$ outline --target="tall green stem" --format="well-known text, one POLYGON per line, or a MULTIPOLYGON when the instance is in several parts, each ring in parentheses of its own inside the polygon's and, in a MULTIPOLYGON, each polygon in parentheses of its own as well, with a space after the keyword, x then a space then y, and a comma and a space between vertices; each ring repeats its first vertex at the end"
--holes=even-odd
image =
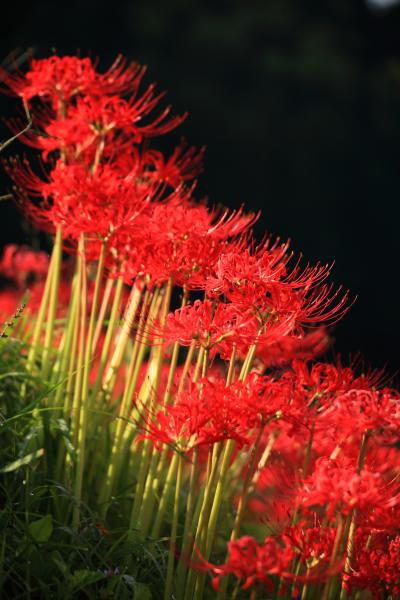
POLYGON ((167 474, 163 490, 156 515, 155 514, 155 519, 151 533, 151 537, 155 539, 159 537, 161 527, 168 504, 178 464, 179 456, 175 452, 170 463, 167 474))
POLYGON ((99 312, 96 326, 93 338, 92 349, 92 355, 93 355, 97 346, 103 328, 107 309, 110 299, 113 286, 115 280, 109 276, 105 285, 101 304, 99 312))
POLYGON ((98 263, 90 318, 86 343, 83 372, 81 399, 80 421, 78 442, 76 471, 74 488, 75 502, 73 516, 73 525, 74 529, 78 529, 80 514, 80 507, 82 496, 83 472, 84 474, 86 443, 88 418, 89 414, 89 378, 91 366, 92 344, 96 321, 99 300, 107 248, 107 242, 103 241, 101 245, 100 254, 98 263))
POLYGON ((177 598, 182 598, 184 590, 187 568, 186 562, 190 547, 192 535, 192 521, 195 502, 195 498, 197 478, 199 449, 196 447, 193 452, 193 456, 190 473, 189 487, 186 507, 184 529, 182 539, 183 541, 177 571, 177 598))
POLYGON ((116 287, 114 293, 114 297, 113 301, 105 338, 103 346, 95 384, 93 390, 93 398, 97 398, 99 392, 102 385, 102 379, 109 355, 111 345, 115 332, 120 307, 123 288, 124 283, 122 277, 117 280, 116 287))
POLYGON ((132 397, 131 390, 131 386, 135 387, 138 375, 138 370, 136 370, 139 347, 139 338, 144 336, 145 317, 150 297, 150 293, 147 289, 145 293, 140 316, 138 329, 128 368, 122 402, 120 403, 111 451, 111 456, 107 471, 106 479, 100 492, 99 503, 104 518, 108 508, 107 502, 111 494, 116 476, 117 465, 120 461, 120 455, 124 431, 128 414, 130 410, 130 404, 132 397))
POLYGON ((54 271, 54 264, 55 264, 58 251, 56 244, 54 244, 44 289, 34 328, 33 335, 27 359, 27 368, 30 372, 33 369, 36 359, 39 347, 40 347, 40 339, 47 309, 48 309, 49 300, 52 287, 52 283, 54 271))
POLYGON ((169 552, 167 568, 167 573, 164 596, 164 600, 169 600, 173 597, 172 595, 173 579, 175 558, 177 534, 181 488, 182 481, 183 461, 182 456, 178 455, 177 475, 175 493, 173 516, 171 531, 169 552))
POLYGON ((106 372, 103 389, 109 393, 111 393, 115 383, 118 370, 122 362, 133 324, 139 305, 142 293, 141 286, 135 284, 132 289, 128 302, 123 321, 122 326, 119 332, 113 354, 108 368, 106 372))
POLYGON ((42 377, 46 380, 48 377, 51 363, 50 359, 54 336, 55 321, 58 303, 58 299, 60 276, 62 253, 62 239, 61 228, 58 226, 56 234, 53 252, 54 260, 49 298, 48 317, 46 325, 44 345, 42 359, 42 377))

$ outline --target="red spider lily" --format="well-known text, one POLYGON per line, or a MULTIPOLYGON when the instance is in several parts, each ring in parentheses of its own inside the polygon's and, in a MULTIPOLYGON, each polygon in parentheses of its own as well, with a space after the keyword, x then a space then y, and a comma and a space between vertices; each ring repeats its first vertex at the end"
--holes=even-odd
POLYGON ((223 358, 229 358, 231 354, 233 345, 238 346, 242 354, 246 352, 249 345, 255 342, 265 345, 279 346, 280 341, 286 337, 294 334, 294 315, 287 314, 280 316, 276 314, 274 318, 268 318, 262 326, 258 317, 250 308, 246 310, 235 302, 226 304, 220 301, 216 302, 206 300, 196 302, 176 311, 168 316, 166 327, 160 335, 168 342, 178 341, 184 345, 188 345, 193 341, 204 347, 213 348, 213 352, 218 351, 223 358))
POLYGON ((322 283, 329 274, 329 266, 306 267, 302 272, 297 265, 290 273, 287 265, 291 257, 287 252, 288 244, 281 245, 277 242, 271 245, 268 240, 256 249, 247 248, 221 254, 207 279, 206 290, 209 295, 223 295, 245 310, 251 309, 257 317, 261 325, 273 321, 279 321, 287 324, 287 329, 300 337, 304 335, 303 327, 323 323, 333 323, 343 316, 349 307, 347 292, 340 296, 340 287, 336 292, 332 292, 332 287, 322 283))
POLYGON ((181 345, 188 346, 193 342, 207 349, 211 349, 227 338, 231 339, 231 345, 238 342, 239 338, 247 340, 251 339, 254 328, 249 317, 240 313, 233 304, 215 303, 208 300, 201 301, 197 299, 194 303, 169 314, 165 328, 160 332, 166 343, 178 341, 181 345))
POLYGON ((119 94, 137 89, 146 69, 136 64, 127 65, 122 56, 118 56, 110 68, 102 74, 96 71, 96 64, 89 58, 82 58, 71 56, 60 57, 53 56, 46 59, 32 60, 29 71, 25 74, 18 72, 14 74, 9 74, 3 71, 2 77, 8 87, 13 93, 22 97, 27 101, 37 96, 49 102, 57 109, 60 102, 67 102, 79 94, 93 94, 97 95, 110 94, 119 94))
POLYGON ((285 528, 281 535, 288 545, 291 545, 299 557, 300 561, 307 569, 307 574, 305 577, 300 575, 299 580, 310 581, 324 581, 340 571, 343 565, 343 558, 332 560, 332 554, 337 533, 337 529, 329 526, 327 527, 318 526, 310 527, 304 520, 295 525, 285 528))
POLYGON ((400 536, 389 536, 385 534, 378 534, 372 531, 358 530, 356 538, 353 566, 350 573, 344 575, 344 584, 346 589, 350 592, 354 589, 367 589, 373 594, 373 598, 377 600, 381 600, 387 596, 387 594, 395 596, 400 595, 400 536))
POLYGON ((20 72, 14 74, 2 73, 2 77, 10 90, 15 94, 29 100, 36 96, 41 97, 54 103, 56 109, 60 100, 67 101, 76 94, 89 90, 96 80, 96 73, 90 58, 62 57, 53 56, 47 59, 39 60, 32 60, 28 73, 24 74, 20 72))
POLYGON ((265 296, 266 290, 271 285, 280 281, 287 271, 287 264, 290 258, 287 254, 288 244, 279 245, 279 239, 273 244, 268 240, 255 249, 247 248, 240 250, 228 247, 213 266, 213 271, 208 279, 206 289, 207 293, 213 295, 223 295, 232 301, 247 307, 258 302, 265 296))
POLYGON ((100 166, 94 174, 81 165, 75 164, 67 165, 59 161, 51 172, 48 182, 36 177, 26 166, 15 167, 12 173, 15 182, 21 186, 21 198, 29 216, 44 229, 52 230, 61 224, 67 238, 77 239, 83 231, 90 236, 104 239, 114 234, 122 228, 135 228, 135 220, 145 211, 150 200, 156 198, 158 192, 156 186, 144 186, 128 177, 124 177, 108 165, 100 166), (22 187, 32 195, 42 196, 43 200, 41 204, 35 204, 23 195, 22 187))
MULTIPOLYGON (((18 246, 14 244, 5 246, 3 256, 0 262, 0 276, 4 277, 7 281, 7 285, 0 291, 0 314, 3 320, 14 314, 17 308, 24 298, 25 309, 33 312, 39 307, 49 264, 49 257, 45 252, 35 251, 27 246, 18 246)), ((65 299, 65 286, 61 286, 60 292, 61 300, 65 299)))
POLYGON ((243 589, 248 589, 258 582, 264 585, 268 592, 273 592, 274 586, 271 576, 276 575, 284 577, 292 577, 289 572, 290 566, 294 556, 294 552, 290 545, 281 544, 269 536, 261 545, 253 537, 245 536, 237 540, 228 542, 228 556, 225 564, 217 566, 203 560, 202 568, 206 568, 215 576, 212 581, 213 588, 218 592, 220 579, 231 574, 240 580, 244 580, 243 589))
POLYGON ((174 404, 158 412, 153 419, 152 415, 145 411, 143 428, 145 432, 139 437, 152 440, 157 446, 164 443, 173 446, 182 451, 187 451, 196 446, 213 444, 222 440, 234 439, 240 447, 248 443, 252 437, 253 428, 261 426, 262 418, 271 418, 275 416, 275 411, 271 406, 265 407, 265 416, 261 411, 262 398, 259 393, 264 383, 255 375, 244 382, 238 381, 227 387, 225 380, 218 377, 212 380, 208 378, 200 380, 198 385, 192 384, 189 389, 182 392, 175 400, 174 404))
POLYGON ((336 511, 340 511, 343 515, 348 515, 355 507, 365 516, 378 508, 388 508, 398 505, 400 496, 395 484, 388 485, 382 475, 378 472, 370 470, 366 465, 360 474, 352 461, 344 459, 341 462, 322 457, 316 461, 315 470, 304 482, 304 488, 299 491, 298 498, 298 503, 305 508, 309 507, 322 506, 326 507, 327 517, 330 521, 336 511))
POLYGON ((349 387, 354 379, 352 371, 341 367, 323 363, 318 363, 311 365, 299 360, 292 362, 291 368, 280 374, 259 377, 259 400, 255 397, 253 405, 259 404, 258 410, 260 414, 267 414, 263 405, 270 410, 270 415, 279 412, 280 421, 289 425, 288 431, 293 436, 300 427, 304 436, 304 427, 309 431, 314 429, 324 413, 331 405, 336 395, 349 387))
POLYGON ((176 148, 167 160, 161 152, 154 150, 148 150, 145 155, 148 163, 150 166, 150 171, 155 173, 158 180, 163 181, 170 186, 175 188, 185 181, 189 181, 195 178, 201 173, 205 147, 202 147, 199 151, 193 146, 189 147, 183 139, 176 148))
MULTIPOLYGON (((176 147, 170 157, 166 158, 162 153, 154 149, 135 146, 129 142, 129 147, 123 152, 116 154, 111 149, 113 165, 124 173, 129 173, 136 172, 140 178, 144 180, 155 181, 162 185, 169 190, 171 188, 176 190, 182 188, 182 184, 190 181, 199 175, 202 169, 202 161, 204 153, 204 147, 198 151, 195 147, 188 147, 185 141, 181 140, 180 144, 176 147)), ((181 204, 176 203, 178 207, 181 204)))
MULTIPOLYGON (((50 152, 62 149, 70 160, 86 157, 86 161, 94 156, 99 142, 106 144, 105 154, 115 153, 115 144, 118 144, 120 150, 134 143, 138 143, 142 141, 143 136, 152 137, 166 133, 179 125, 184 117, 174 117, 167 120, 170 110, 165 110, 151 122, 146 123, 145 117, 151 112, 158 101, 160 97, 152 97, 152 93, 146 92, 142 98, 126 100, 117 96, 105 96, 99 97, 83 96, 77 100, 76 105, 69 107, 67 115, 62 118, 51 118, 48 123, 41 123, 44 135, 38 137, 35 146, 42 149, 45 160, 50 152)), ((32 135, 28 133, 27 137, 31 139, 32 135)))
POLYGON ((304 361, 294 360, 291 366, 297 385, 302 388, 304 392, 309 391, 311 397, 316 395, 319 397, 329 394, 330 395, 345 391, 353 384, 355 377, 353 370, 349 367, 343 367, 338 361, 335 365, 327 363, 322 363, 308 364, 304 361))
MULTIPOLYGON (((338 439, 357 435, 359 440, 364 432, 373 432, 379 435, 381 440, 390 438, 398 433, 400 425, 400 396, 397 390, 386 388, 382 390, 356 388, 346 391, 337 397, 334 403, 325 413, 320 423, 320 427, 326 429, 330 427, 332 435, 336 435, 338 439)), ((356 386, 357 380, 353 385, 356 386)))
MULTIPOLYGON (((231 213, 227 211, 221 216, 215 211, 209 210, 205 204, 194 204, 192 197, 194 187, 177 189, 167 202, 154 205, 152 217, 148 230, 148 244, 151 251, 151 260, 149 266, 149 271, 154 282, 162 282, 171 278, 178 285, 184 285, 191 289, 203 289, 212 265, 227 245, 229 240, 234 236, 245 233, 256 217, 252 214, 245 215, 241 210, 231 213)), ((242 244, 242 239, 233 241, 234 246, 242 244)))
MULTIPOLYGON (((18 306, 24 303, 24 312, 29 312, 33 314, 38 311, 41 303, 49 262, 49 256, 44 252, 34 250, 26 246, 8 245, 5 249, 0 265, 0 275, 6 279, 6 284, 0 292, 0 314, 4 319, 14 314, 18 306)), ((63 316, 68 305, 71 291, 70 287, 71 275, 68 263, 63 263, 61 278, 58 293, 58 317, 63 316)), ((89 283, 89 294, 93 289, 93 285, 89 283)))
POLYGON ((24 287, 29 280, 43 280, 46 276, 49 265, 49 257, 44 251, 35 251, 26 246, 19 246, 12 244, 5 247, 2 258, 0 262, 0 275, 12 280, 18 287, 24 287))
POLYGON ((269 367, 278 366, 284 366, 295 360, 301 360, 305 361, 314 359, 327 351, 330 345, 330 339, 325 328, 322 327, 306 334, 302 338, 292 337, 285 337, 278 340, 273 340, 265 338, 258 343, 257 352, 257 358, 264 369, 269 367))

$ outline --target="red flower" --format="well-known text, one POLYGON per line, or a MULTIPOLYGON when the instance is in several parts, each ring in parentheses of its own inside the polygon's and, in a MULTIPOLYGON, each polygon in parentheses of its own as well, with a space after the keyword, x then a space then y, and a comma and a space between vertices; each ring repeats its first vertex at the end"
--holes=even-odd
POLYGON ((194 146, 188 147, 185 141, 181 140, 180 144, 176 148, 167 160, 161 152, 154 150, 148 150, 144 155, 149 167, 149 174, 151 177, 153 172, 157 179, 164 182, 172 187, 176 188, 183 182, 189 181, 197 177, 202 172, 202 164, 205 148, 203 147, 198 151, 194 146))
MULTIPOLYGON (((246 340, 250 343, 255 334, 254 325, 249 317, 240 313, 234 305, 220 302, 216 303, 206 300, 202 301, 198 300, 168 315, 166 325, 161 334, 167 344, 178 340, 181 345, 189 346, 193 341, 199 346, 210 349, 229 339, 231 349, 233 343, 237 343, 239 339, 246 340)), ((230 352, 227 352, 229 358, 230 352)))
POLYGON ((300 338, 294 337, 286 337, 275 340, 265 338, 258 344, 257 351, 257 357, 264 369, 273 366, 284 366, 296 359, 305 361, 313 359, 327 351, 330 345, 330 339, 324 326, 311 332, 300 338))
POLYGON ((271 245, 269 240, 258 247, 234 249, 221 254, 215 263, 206 284, 206 290, 209 295, 218 296, 222 295, 246 311, 252 309, 261 326, 279 322, 283 328, 282 335, 292 334, 300 337, 304 335, 304 327, 321 323, 334 323, 348 310, 347 293, 340 297, 340 288, 334 293, 332 287, 322 283, 329 274, 329 266, 306 267, 302 272, 297 265, 290 272, 287 265, 291 257, 287 252, 288 244, 280 245, 278 241, 271 245))
POLYGON ((259 427, 263 416, 261 405, 265 408, 265 416, 274 417, 274 403, 269 406, 260 394, 264 385, 263 380, 254 375, 244 382, 238 381, 227 387, 225 380, 220 378, 200 380, 198 384, 191 384, 188 390, 182 391, 173 404, 166 407, 154 416, 145 411, 144 416, 144 422, 141 426, 145 432, 138 439, 151 439, 156 445, 165 444, 173 446, 182 451, 187 451, 196 446, 213 444, 222 440, 233 439, 241 446, 248 443, 252 438, 254 428, 259 427))
POLYGON ((204 562, 204 564, 215 576, 212 582, 214 589, 218 591, 220 579, 228 575, 233 574, 238 580, 244 580, 243 589, 248 589, 258 582, 262 583, 268 592, 272 592, 274 588, 273 582, 271 578, 272 575, 289 576, 288 570, 294 557, 294 553, 291 547, 285 544, 279 544, 273 537, 266 538, 262 544, 258 544, 256 540, 249 536, 245 536, 237 540, 228 542, 228 556, 225 564, 218 566, 204 562))
POLYGON ((24 288, 27 283, 45 279, 49 265, 49 257, 45 252, 32 250, 27 246, 18 246, 14 244, 5 246, 3 256, 0 262, 0 275, 4 276, 12 281, 20 288, 24 288))
POLYGON ((301 562, 307 569, 307 575, 300 575, 299 581, 325 581, 342 568, 343 564, 342 558, 336 560, 331 564, 333 549, 337 531, 334 527, 325 527, 319 526, 309 527, 306 522, 299 522, 298 524, 284 529, 282 533, 282 537, 298 554, 301 562))
POLYGON ((121 152, 125 147, 129 152, 129 145, 133 143, 141 143, 143 136, 152 137, 166 133, 179 125, 184 117, 174 117, 167 120, 170 109, 165 109, 161 114, 146 123, 146 117, 155 107, 161 96, 154 96, 153 88, 149 88, 139 99, 132 97, 126 100, 118 96, 104 96, 100 97, 84 96, 78 98, 75 105, 68 107, 67 114, 61 118, 51 118, 48 123, 42 124, 45 135, 37 138, 36 146, 42 149, 45 160, 49 152, 62 149, 70 160, 85 158, 88 165, 95 154, 99 141, 107 144, 104 151, 106 156, 115 153, 115 144, 121 152))
MULTIPOLYGON (((153 281, 161 282, 172 278, 177 285, 185 285, 193 289, 204 289, 214 263, 228 245, 228 240, 246 232, 256 218, 253 214, 243 214, 242 210, 234 212, 226 211, 221 216, 217 211, 209 210, 205 203, 195 204, 192 197, 194 186, 190 189, 178 189, 168 202, 155 205, 150 226, 150 239, 152 246, 152 256, 149 268, 153 281)), ((234 240, 233 247, 242 244, 234 240)))
MULTIPOLYGON (((61 224, 66 238, 76 240, 83 231, 90 237, 102 239, 115 235, 123 228, 130 230, 136 227, 137 219, 147 208, 149 201, 157 196, 157 187, 143 184, 132 178, 123 176, 109 165, 100 166, 94 174, 88 171, 85 166, 76 164, 66 165, 60 160, 51 172, 49 181, 44 181, 33 175, 28 167, 19 166, 15 168, 12 174, 15 181, 28 190, 31 195, 38 195, 44 199, 41 203, 33 203, 25 196, 21 186, 21 198, 30 217, 43 228, 52 230, 61 224)), ((141 227, 137 226, 137 232, 141 227)))
POLYGON ((332 405, 326 412, 322 418, 319 426, 323 429, 331 428, 332 434, 336 436, 338 440, 357 435, 359 440, 366 431, 373 432, 382 439, 390 439, 398 434, 400 423, 400 396, 397 390, 386 388, 382 390, 370 389, 357 389, 357 379, 354 383, 354 389, 346 390, 338 396, 332 405))
POLYGON ((89 58, 81 58, 73 56, 58 57, 53 56, 46 59, 32 60, 29 71, 25 74, 18 72, 14 74, 2 73, 3 80, 12 92, 28 101, 37 96, 51 103, 54 108, 58 110, 60 102, 67 102, 79 94, 93 94, 97 95, 110 94, 120 94, 129 91, 136 90, 146 69, 135 64, 127 65, 125 60, 120 55, 105 73, 101 74, 96 71, 96 64, 89 58))
POLYGON ((316 461, 315 470, 304 482, 304 488, 299 491, 298 500, 299 504, 305 507, 322 506, 326 507, 327 516, 330 521, 336 511, 340 511, 343 515, 348 515, 352 509, 357 508, 364 518, 376 509, 384 507, 388 508, 397 505, 400 497, 398 489, 393 485, 388 485, 382 475, 376 471, 371 471, 366 465, 360 473, 358 473, 353 461, 345 460, 340 461, 331 460, 325 457, 321 457, 316 461))
POLYGON ((350 572, 344 576, 345 587, 349 591, 356 589, 367 589, 373 594, 373 598, 377 600, 381 600, 389 594, 397 597, 400 593, 400 536, 390 536, 377 533, 371 531, 359 530, 357 533, 354 557, 353 566, 350 572))

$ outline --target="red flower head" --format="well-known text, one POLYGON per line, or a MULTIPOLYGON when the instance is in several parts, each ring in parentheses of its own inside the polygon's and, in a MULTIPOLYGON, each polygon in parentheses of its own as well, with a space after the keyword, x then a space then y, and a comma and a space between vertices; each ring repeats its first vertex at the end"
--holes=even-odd
MULTIPOLYGON (((104 96, 100 97, 84 96, 77 99, 76 104, 68 108, 67 114, 62 118, 49 118, 41 124, 45 135, 36 138, 36 147, 43 149, 43 156, 46 160, 49 153, 58 150, 62 150, 68 160, 80 160, 85 159, 86 164, 90 164, 94 158, 99 144, 103 144, 103 155, 107 158, 114 155, 117 147, 121 153, 125 148, 129 153, 129 147, 142 141, 143 137, 152 137, 164 134, 178 126, 182 121, 184 117, 175 117, 168 119, 170 109, 165 109, 159 116, 145 120, 159 101, 159 96, 153 97, 152 88, 147 91, 140 99, 132 98, 126 100, 118 96, 104 96)), ((32 136, 28 134, 29 139, 32 140, 32 136)))
POLYGON ((269 367, 278 366, 282 367, 297 359, 304 361, 314 359, 327 351, 330 345, 330 339, 324 327, 321 327, 306 334, 303 338, 293 337, 286 337, 275 340, 265 338, 258 344, 257 353, 258 360, 264 369, 269 367))
POLYGON ((197 300, 192 304, 168 314, 166 325, 161 334, 167 344, 177 341, 181 344, 187 346, 193 342, 207 349, 221 349, 221 343, 224 342, 224 353, 229 358, 233 345, 241 340, 249 344, 256 333, 251 317, 241 314, 233 304, 216 303, 208 300, 197 300), (230 341, 227 347, 227 340, 230 341))
POLYGON ((351 389, 342 392, 323 416, 319 425, 323 429, 331 429, 331 433, 338 440, 344 440, 349 437, 360 439, 365 432, 373 433, 383 439, 390 440, 394 436, 397 440, 400 424, 400 396, 397 390, 386 388, 382 390, 370 389, 357 389, 357 379, 351 389))
POLYGON ((338 511, 347 516, 353 508, 357 508, 365 518, 376 509, 384 507, 388 508, 397 505, 400 497, 398 489, 393 485, 388 485, 383 477, 379 472, 370 470, 367 466, 359 473, 352 460, 335 461, 322 456, 316 461, 315 470, 304 482, 304 488, 299 491, 298 502, 305 507, 326 506, 328 520, 332 519, 334 512, 338 511))
MULTIPOLYGON (((157 445, 164 443, 173 446, 182 451, 186 451, 196 446, 212 444, 222 440, 233 439, 241 446, 248 443, 251 439, 254 428, 260 426, 260 405, 263 401, 259 399, 263 384, 255 375, 244 382, 238 381, 227 387, 225 380, 220 378, 200 380, 198 384, 191 384, 188 390, 181 392, 174 403, 157 412, 154 419, 151 414, 145 411, 143 428, 145 432, 139 437, 150 439, 157 445)), ((269 418, 273 416, 271 406, 267 408, 264 401, 265 408, 269 418)))
POLYGON ((381 600, 389 594, 396 598, 400 593, 400 536, 390 536, 369 531, 359 530, 357 533, 353 565, 350 573, 344 575, 345 588, 350 592, 354 589, 367 589, 372 592, 374 600, 381 600))
POLYGON ((332 554, 337 532, 336 528, 316 526, 312 527, 308 526, 306 522, 299 522, 298 524, 284 529, 282 533, 282 537, 299 555, 301 563, 305 565, 307 569, 307 576, 300 576, 299 580, 312 581, 323 581, 339 571, 343 565, 342 559, 336 560, 331 565, 332 554))
POLYGON ((39 251, 35 251, 26 246, 18 246, 13 244, 5 247, 3 256, 0 262, 0 275, 9 279, 19 288, 23 288, 31 281, 37 281, 45 279, 49 265, 49 257, 45 252, 39 251))
POLYGON ((244 580, 243 589, 248 589, 258 582, 263 584, 268 592, 272 592, 274 588, 273 582, 271 578, 272 575, 286 576, 290 576, 288 572, 290 564, 294 557, 294 553, 290 545, 280 544, 273 538, 266 538, 262 544, 258 544, 256 540, 249 536, 245 536, 237 540, 228 542, 228 556, 225 564, 217 566, 204 562, 204 564, 215 576, 212 582, 214 589, 218 591, 219 587, 219 582, 222 577, 232 574, 239 580, 244 580))
POLYGON ((57 110, 61 103, 68 102, 77 95, 86 94, 98 95, 111 94, 119 94, 137 89, 146 69, 135 64, 127 65, 125 60, 120 55, 108 70, 103 74, 96 72, 96 64, 89 58, 81 58, 73 56, 58 57, 53 56, 46 59, 32 60, 29 71, 25 74, 18 72, 14 75, 2 72, 5 83, 12 92, 28 101, 35 97, 39 97, 48 102, 57 110))

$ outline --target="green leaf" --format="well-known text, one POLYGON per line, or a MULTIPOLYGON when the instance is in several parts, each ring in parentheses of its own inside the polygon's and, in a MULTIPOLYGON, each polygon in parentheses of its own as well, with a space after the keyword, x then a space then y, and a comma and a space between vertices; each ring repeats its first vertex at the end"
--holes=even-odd
POLYGON ((76 570, 70 578, 69 581, 69 587, 76 591, 94 583, 104 578, 104 574, 98 571, 82 570, 76 570))
POLYGON ((29 464, 37 458, 41 457, 44 453, 44 449, 42 447, 36 451, 28 454, 23 457, 12 462, 5 466, 0 469, 0 473, 6 473, 10 472, 15 471, 21 467, 21 466, 25 466, 29 464))
POLYGON ((68 566, 64 561, 62 556, 58 550, 57 550, 52 553, 52 559, 53 563, 57 566, 64 578, 67 578, 69 575, 69 571, 68 566))
POLYGON ((30 523, 28 529, 30 534, 35 541, 39 543, 47 542, 52 534, 53 528, 52 518, 51 514, 47 514, 47 515, 36 521, 30 523))

